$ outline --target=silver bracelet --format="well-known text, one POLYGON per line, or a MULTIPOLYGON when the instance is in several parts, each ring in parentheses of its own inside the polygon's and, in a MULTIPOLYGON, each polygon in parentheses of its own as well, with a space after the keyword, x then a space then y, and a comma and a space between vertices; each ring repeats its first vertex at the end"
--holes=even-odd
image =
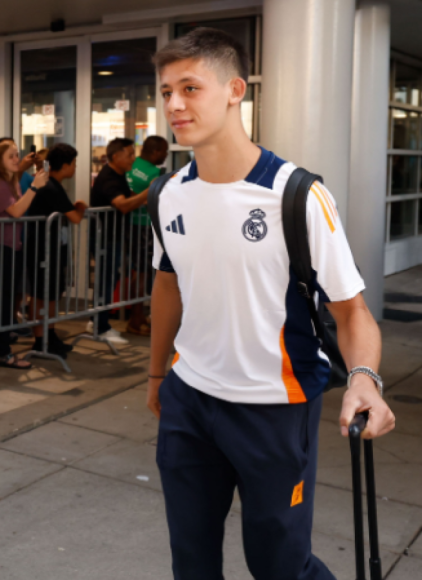
POLYGON ((351 384, 351 380, 354 375, 358 373, 364 374, 371 378, 374 382, 381 397, 383 397, 383 382, 381 377, 370 368, 365 366, 359 366, 353 368, 350 372, 348 376, 347 383, 347 388, 350 388, 351 384))

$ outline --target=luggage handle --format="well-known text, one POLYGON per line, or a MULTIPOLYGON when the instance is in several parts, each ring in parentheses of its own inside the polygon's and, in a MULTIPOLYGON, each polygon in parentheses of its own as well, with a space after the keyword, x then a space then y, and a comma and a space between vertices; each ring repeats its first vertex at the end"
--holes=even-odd
MULTIPOLYGON (((349 435, 352 463, 353 496, 355 535, 356 580, 365 580, 365 560, 363 516, 361 470, 361 434, 367 425, 369 413, 365 412, 356 415, 349 426, 349 435)), ((371 580, 382 580, 381 562, 379 552, 375 479, 373 453, 373 442, 369 439, 364 439, 364 451, 365 473, 367 492, 368 523, 369 529, 370 555, 369 563, 371 580)))

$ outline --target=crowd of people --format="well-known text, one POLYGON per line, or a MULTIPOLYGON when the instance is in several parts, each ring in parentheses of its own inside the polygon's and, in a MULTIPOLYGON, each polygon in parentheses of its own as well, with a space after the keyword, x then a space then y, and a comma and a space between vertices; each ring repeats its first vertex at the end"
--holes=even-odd
MULTIPOLYGON (((132 231, 130 245, 131 296, 144 294, 144 270, 151 267, 146 258, 151 256, 152 235, 148 231, 149 219, 145 208, 149 184, 160 174, 159 166, 164 163, 168 152, 168 143, 163 137, 151 136, 145 140, 140 157, 136 158, 134 143, 130 138, 116 138, 107 145, 107 162, 98 175, 92 187, 90 203, 92 207, 112 207, 117 211, 101 214, 103 235, 104 259, 95 266, 101 270, 100 279, 105 281, 103 303, 111 304, 115 283, 119 278, 123 245, 128 245, 128 231, 132 231)), ((53 319, 56 306, 66 288, 68 223, 80 224, 88 206, 82 199, 72 202, 65 188, 65 183, 75 175, 78 151, 70 145, 62 143, 29 154, 20 159, 17 145, 12 138, 4 137, 0 139, 0 218, 47 217, 56 212, 62 213, 61 228, 58 221, 53 222, 50 232, 49 259, 50 274, 48 287, 49 317, 53 319)), ((29 320, 40 320, 45 300, 44 274, 45 260, 45 220, 29 221, 25 230, 22 222, 3 221, 0 231, 0 289, 1 295, 0 328, 17 324, 20 304, 28 298, 22 295, 22 278, 25 277, 27 291, 29 295, 29 320), (26 244, 26 260, 24 265, 23 244, 26 244)), ((39 324, 31 328, 0 331, 0 366, 24 370, 30 369, 31 363, 12 354, 11 345, 20 336, 34 336, 33 350, 43 351, 43 326, 39 324)), ((146 336, 150 335, 150 321, 142 303, 133 306, 127 332, 146 336)), ((104 311, 99 314, 98 333, 111 342, 123 344, 129 342, 109 325, 109 311, 104 311)), ((61 340, 55 331, 53 324, 48 329, 48 351, 65 359, 73 347, 61 340)), ((93 332, 93 322, 89 321, 87 330, 93 332)))

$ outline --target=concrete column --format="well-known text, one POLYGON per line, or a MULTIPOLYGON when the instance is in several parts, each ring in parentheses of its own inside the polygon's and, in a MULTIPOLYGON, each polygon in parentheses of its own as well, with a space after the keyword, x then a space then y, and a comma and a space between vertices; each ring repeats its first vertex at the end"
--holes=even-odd
POLYGON ((280 156, 323 176, 326 184, 335 197, 344 224, 346 220, 347 202, 349 182, 351 101, 355 0, 263 0, 263 76, 262 99, 262 144, 280 156))
POLYGON ((390 10, 386 2, 365 1, 359 3, 356 16, 352 105, 352 124, 350 190, 348 210, 347 232, 356 262, 360 268, 366 284, 365 299, 377 321, 382 318, 383 297, 383 279, 387 166, 388 110, 389 79, 390 31, 390 10))

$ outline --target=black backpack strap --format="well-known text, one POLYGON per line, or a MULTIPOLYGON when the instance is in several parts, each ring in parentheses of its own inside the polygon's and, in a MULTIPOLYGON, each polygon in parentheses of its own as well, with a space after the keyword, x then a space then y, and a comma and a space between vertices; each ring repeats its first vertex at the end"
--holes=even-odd
POLYGON ((155 233, 160 242, 161 246, 165 250, 162 234, 159 215, 159 197, 166 184, 173 176, 177 172, 173 171, 159 176, 150 184, 148 193, 147 208, 155 233))
POLYGON ((307 199, 309 190, 315 181, 323 182, 321 177, 311 173, 302 168, 297 168, 291 175, 285 187, 282 202, 282 221, 285 240, 291 266, 298 279, 298 292, 306 298, 317 336, 322 340, 324 333, 316 308, 312 293, 312 284, 313 274, 307 227, 306 213, 307 199))

